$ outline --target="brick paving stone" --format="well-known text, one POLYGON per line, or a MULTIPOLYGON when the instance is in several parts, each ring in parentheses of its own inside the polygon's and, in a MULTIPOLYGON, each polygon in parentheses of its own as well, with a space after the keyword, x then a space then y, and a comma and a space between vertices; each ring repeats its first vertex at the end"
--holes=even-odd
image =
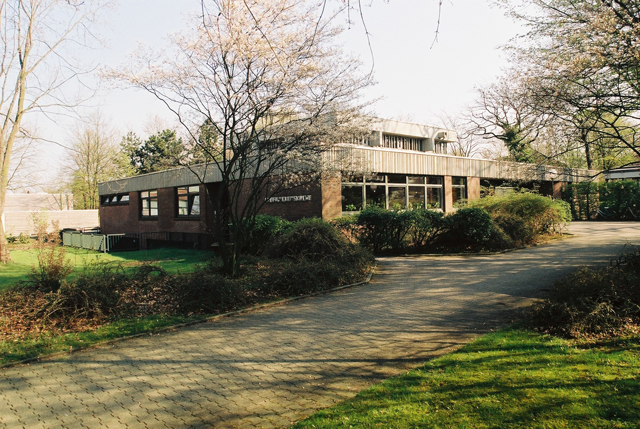
POLYGON ((570 229, 577 235, 570 239, 499 255, 471 256, 382 258, 371 284, 166 333, 146 336, 40 363, 0 369, 0 428, 199 428, 281 428, 320 409, 350 397, 368 385, 411 368, 435 356, 452 351, 474 337, 507 322, 512 312, 541 296, 555 278, 581 265, 606 262, 617 254, 626 242, 640 244, 640 223, 576 223, 570 229))

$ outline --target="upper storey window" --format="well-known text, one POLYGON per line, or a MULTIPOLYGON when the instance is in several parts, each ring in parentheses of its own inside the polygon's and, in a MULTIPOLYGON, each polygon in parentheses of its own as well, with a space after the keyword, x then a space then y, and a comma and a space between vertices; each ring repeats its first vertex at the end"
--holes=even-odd
POLYGON ((435 153, 442 154, 447 154, 447 143, 443 141, 436 141, 434 147, 435 145, 435 153))
POLYGON ((418 151, 422 150, 422 139, 418 138, 407 137, 395 135, 384 134, 383 137, 382 146, 388 148, 409 150, 418 151))

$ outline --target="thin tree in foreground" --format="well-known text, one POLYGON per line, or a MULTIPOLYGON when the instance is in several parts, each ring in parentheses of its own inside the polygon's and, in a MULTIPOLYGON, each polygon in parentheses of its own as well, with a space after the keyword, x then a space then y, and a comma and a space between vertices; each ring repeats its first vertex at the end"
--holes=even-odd
MULTIPOLYGON (((77 74, 77 69, 61 55, 68 43, 81 43, 90 37, 89 25, 95 19, 96 13, 106 2, 101 0, 87 2, 72 0, 0 0, 0 217, 4 211, 5 201, 10 173, 10 166, 16 142, 22 131, 25 116, 30 112, 49 112, 69 105, 68 99, 61 92, 66 83, 72 81, 77 74)), ((0 221, 0 262, 5 263, 10 260, 4 228, 0 221)))
POLYGON ((359 91, 372 83, 370 77, 359 72, 360 62, 342 53, 337 38, 341 31, 335 24, 335 17, 312 2, 301 0, 202 1, 202 12, 193 22, 194 32, 173 37, 172 51, 159 60, 155 53, 139 53, 139 62, 131 68, 113 73, 116 77, 139 86, 157 97, 174 113, 198 151, 198 159, 205 157, 207 164, 193 170, 204 184, 207 175, 214 175, 221 184, 214 193, 208 185, 215 216, 215 232, 222 245, 228 239, 232 246, 220 245, 220 254, 227 274, 233 276, 238 273, 241 253, 257 212, 271 195, 318 177, 323 153, 337 143, 348 141, 363 130, 357 125, 363 105, 359 98, 359 91))

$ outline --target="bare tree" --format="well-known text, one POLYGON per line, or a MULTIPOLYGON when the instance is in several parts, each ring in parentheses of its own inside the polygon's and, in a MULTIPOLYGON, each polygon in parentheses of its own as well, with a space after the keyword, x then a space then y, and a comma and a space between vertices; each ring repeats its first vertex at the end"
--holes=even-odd
POLYGON ((160 59, 153 53, 139 53, 139 62, 131 68, 115 73, 117 77, 145 89, 162 101, 173 112, 201 153, 206 154, 209 172, 193 169, 203 175, 214 171, 221 179, 219 190, 208 198, 213 204, 216 220, 216 234, 220 242, 230 236, 232 249, 220 245, 220 253, 227 275, 236 275, 247 232, 252 226, 255 215, 268 197, 286 188, 311 179, 318 170, 322 154, 335 143, 347 141, 355 129, 353 125, 364 105, 359 101, 359 90, 371 84, 370 77, 359 72, 360 63, 344 54, 336 43, 340 29, 335 26, 335 16, 319 9, 317 3, 301 0, 202 1, 202 12, 193 25, 195 32, 173 38, 173 51, 160 59))
POLYGON ((469 126, 473 133, 488 139, 496 139, 502 141, 507 149, 511 158, 518 162, 534 162, 535 152, 533 145, 545 123, 546 119, 545 115, 531 106, 526 89, 519 85, 521 81, 510 76, 484 88, 478 88, 478 98, 471 108, 468 118, 469 126))
POLYGON ((486 140, 477 134, 477 129, 474 123, 467 118, 463 117, 453 117, 447 114, 443 114, 438 116, 442 126, 447 129, 455 130, 457 134, 457 141, 448 144, 448 153, 452 155, 466 157, 473 157, 481 154, 486 145, 486 140))
POLYGON ((33 135, 22 130, 15 142, 11 161, 7 187, 9 191, 15 191, 38 188, 42 184, 39 175, 41 168, 39 164, 38 140, 33 135))
POLYGON ((120 151, 119 139, 116 132, 103 121, 97 114, 78 129, 72 137, 65 168, 69 181, 69 187, 74 197, 74 205, 76 209, 95 209, 99 208, 98 182, 128 176, 132 169, 124 152, 120 151))
MULTIPOLYGON (((90 33, 88 27, 95 18, 95 14, 106 2, 99 0, 88 2, 73 0, 0 0, 0 7, 0 209, 0 216, 4 211, 5 198, 10 176, 10 168, 16 142, 22 132, 25 116, 30 112, 44 112, 70 104, 62 92, 63 87, 78 74, 73 64, 60 55, 69 43, 82 43, 90 33)), ((4 229, 0 222, 0 262, 7 262, 10 258, 4 229)))
POLYGON ((583 151, 587 166, 595 165, 592 150, 606 149, 614 142, 613 150, 631 153, 640 159, 640 150, 637 132, 640 119, 640 87, 638 76, 640 65, 640 0, 524 0, 518 3, 500 0, 512 16, 526 23, 530 31, 519 38, 525 43, 515 43, 510 49, 517 70, 533 96, 530 105, 561 122, 575 135, 573 149, 583 151))

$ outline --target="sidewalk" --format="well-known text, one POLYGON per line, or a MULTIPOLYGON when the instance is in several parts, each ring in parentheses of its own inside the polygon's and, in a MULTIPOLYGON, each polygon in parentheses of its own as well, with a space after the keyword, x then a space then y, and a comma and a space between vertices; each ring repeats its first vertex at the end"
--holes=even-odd
POLYGON ((370 384, 409 369, 434 356, 451 351, 481 333, 505 323, 514 310, 533 301, 556 277, 585 264, 606 263, 619 252, 627 240, 640 245, 640 223, 577 223, 571 227, 574 237, 533 248, 489 256, 382 258, 371 284, 184 329, 122 342, 107 347, 80 352, 65 358, 0 370, 0 428, 85 428, 283 427, 317 410, 349 397, 370 384))

